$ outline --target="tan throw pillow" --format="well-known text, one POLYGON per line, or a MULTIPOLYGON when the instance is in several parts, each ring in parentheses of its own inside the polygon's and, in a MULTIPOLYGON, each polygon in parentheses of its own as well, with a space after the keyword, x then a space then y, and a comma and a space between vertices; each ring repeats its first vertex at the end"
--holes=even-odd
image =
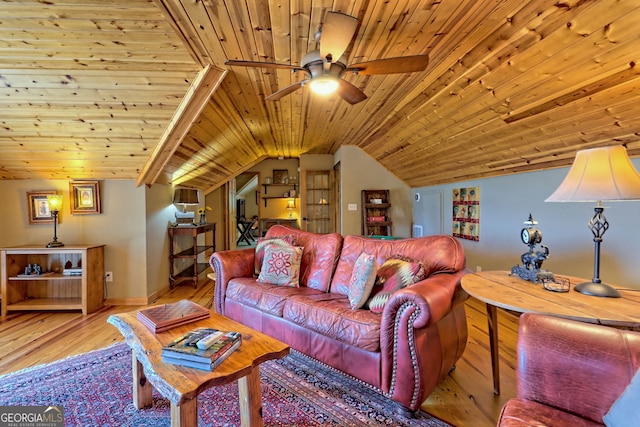
POLYGON ((282 246, 275 244, 266 244, 265 247, 263 264, 258 277, 258 281, 271 284, 294 287, 299 287, 300 264, 302 256, 303 248, 294 246, 282 246))
POLYGON ((266 244, 275 244, 281 246, 293 246, 295 243, 295 237, 292 235, 284 235, 284 236, 268 238, 259 238, 256 245, 255 249, 254 262, 254 274, 258 276, 262 268, 266 244))
POLYGON ((361 308, 365 303, 369 297, 376 279, 377 265, 374 256, 363 253, 356 260, 350 279, 348 297, 352 311, 361 308))

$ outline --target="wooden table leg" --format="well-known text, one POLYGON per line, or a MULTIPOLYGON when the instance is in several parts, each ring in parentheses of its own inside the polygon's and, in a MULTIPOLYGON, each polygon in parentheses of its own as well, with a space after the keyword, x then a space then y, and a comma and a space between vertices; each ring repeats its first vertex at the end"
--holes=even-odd
POLYGON ((262 409, 261 392, 259 366, 255 366, 248 375, 238 380, 240 407, 241 427, 263 427, 262 409))
POLYGON ((197 397, 184 402, 180 406, 171 403, 170 415, 171 417, 171 427, 198 427, 198 422, 197 415, 198 411, 197 406, 197 397))
POLYGON ((490 344, 491 362, 492 366, 494 390, 495 396, 500 394, 499 360, 498 322, 497 319, 497 307, 490 304, 486 304, 488 324, 488 329, 490 344))
POLYGON ((134 352, 132 350, 132 367, 133 389, 133 402, 136 408, 139 409, 152 406, 152 386, 146 377, 141 363, 138 360, 134 352))

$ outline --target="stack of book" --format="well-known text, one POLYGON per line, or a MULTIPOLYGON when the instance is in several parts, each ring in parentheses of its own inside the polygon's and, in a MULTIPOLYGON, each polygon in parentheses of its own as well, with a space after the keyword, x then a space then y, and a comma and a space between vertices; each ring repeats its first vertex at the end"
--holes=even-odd
POLYGON ((198 328, 175 340, 162 348, 162 361, 168 363, 209 371, 213 370, 219 365, 241 345, 241 334, 237 332, 226 332, 211 328, 198 328))

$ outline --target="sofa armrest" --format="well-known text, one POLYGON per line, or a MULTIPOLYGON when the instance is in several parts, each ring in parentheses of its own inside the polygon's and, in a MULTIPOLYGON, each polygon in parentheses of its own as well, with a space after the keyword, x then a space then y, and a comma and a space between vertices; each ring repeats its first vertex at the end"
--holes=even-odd
MULTIPOLYGON (((465 302, 469 295, 461 288, 460 279, 470 271, 465 269, 454 274, 445 273, 432 275, 426 279, 394 293, 386 304, 383 312, 382 329, 387 331, 387 327, 394 324, 399 311, 405 304, 409 303, 418 309, 417 315, 412 322, 412 328, 425 328, 438 321, 451 311, 453 307, 465 302)), ((392 343, 393 337, 389 337, 392 343)))
POLYGON ((209 263, 216 275, 216 281, 214 289, 214 308, 217 313, 224 314, 224 305, 227 286, 231 279, 239 277, 254 277, 254 262, 255 250, 252 248, 223 251, 213 253, 209 259, 209 263))
POLYGON ((629 383, 640 366, 640 333, 623 330, 544 315, 527 313, 522 315, 520 319, 517 349, 518 353, 518 364, 516 369, 518 397, 558 408, 601 423, 604 416, 629 383))
POLYGON ((408 409, 415 410, 422 404, 427 395, 450 369, 463 352, 466 344, 467 334, 464 301, 469 297, 460 285, 461 277, 468 273, 467 269, 454 273, 435 274, 422 281, 394 293, 386 304, 382 314, 380 339, 382 363, 382 387, 395 401, 402 402, 408 409))

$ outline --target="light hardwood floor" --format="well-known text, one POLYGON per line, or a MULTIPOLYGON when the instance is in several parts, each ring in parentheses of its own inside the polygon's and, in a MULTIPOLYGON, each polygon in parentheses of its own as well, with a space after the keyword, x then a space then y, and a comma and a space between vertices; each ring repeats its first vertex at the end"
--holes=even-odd
MULTIPOLYGON (((496 425, 497 417, 502 406, 509 398, 515 395, 515 349, 518 321, 517 317, 499 310, 501 371, 501 396, 494 395, 493 391, 485 306, 477 300, 471 299, 467 303, 467 313, 469 337, 465 352, 456 369, 440 384, 423 405, 425 411, 456 426, 490 427, 496 425)), ((111 306, 86 316, 76 312, 10 312, 4 319, 0 319, 0 375, 28 367, 50 362, 69 356, 101 348, 124 340, 118 331, 106 322, 107 317, 112 314, 137 310, 141 306, 111 306)), ((179 286, 153 304, 164 303, 185 299, 190 299, 202 305, 208 304, 212 297, 212 282, 205 282, 196 289, 190 286, 179 286)))

